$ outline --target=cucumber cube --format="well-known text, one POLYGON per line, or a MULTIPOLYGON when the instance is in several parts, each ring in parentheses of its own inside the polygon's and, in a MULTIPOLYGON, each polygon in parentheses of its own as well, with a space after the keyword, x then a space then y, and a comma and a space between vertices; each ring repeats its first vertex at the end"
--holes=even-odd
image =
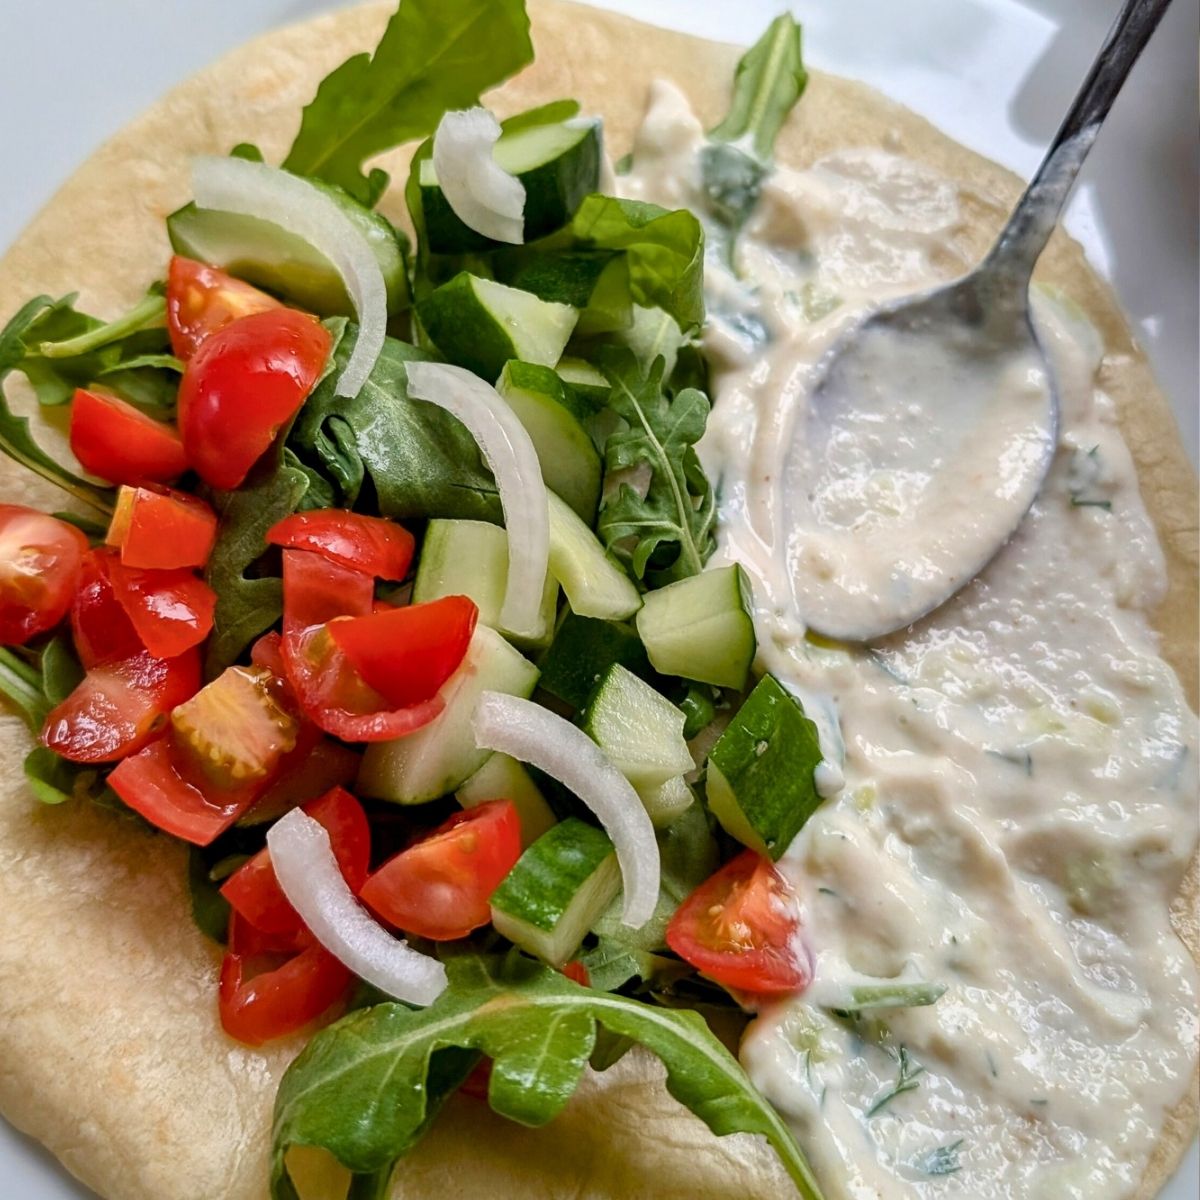
POLYGON ((509 799, 516 807, 520 821, 522 847, 528 847, 557 822, 546 800, 523 765, 506 754, 493 753, 481 767, 462 784, 455 794, 457 800, 463 808, 471 808, 494 799, 509 799))

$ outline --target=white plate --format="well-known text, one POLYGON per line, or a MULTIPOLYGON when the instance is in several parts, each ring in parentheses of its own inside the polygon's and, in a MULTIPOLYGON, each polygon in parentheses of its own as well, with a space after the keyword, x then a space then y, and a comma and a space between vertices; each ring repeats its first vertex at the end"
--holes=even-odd
MULTIPOLYGON (((0 160, 6 164, 6 186, 0 190, 0 248, 5 247, 87 154, 174 83, 257 33, 338 5, 316 0, 105 0, 41 0, 37 3, 5 3, 0 53, 0 160)), ((805 23, 807 59, 814 65, 867 81, 930 118, 954 137, 1029 176, 1103 36, 1119 0, 796 0, 792 6, 805 23)), ((1200 0, 1176 0, 1094 149, 1066 221, 1096 264, 1110 277, 1175 407, 1191 457, 1197 459, 1197 173, 1195 53, 1200 0)), ((751 42, 782 5, 771 0, 603 0, 606 6, 666 25, 734 42, 751 42)), ((40 1148, 0 1121, 0 1194, 27 1200, 76 1200, 89 1195, 40 1148)), ((1200 1155, 1194 1145, 1185 1166, 1160 1200, 1193 1200, 1200 1191, 1200 1155)))

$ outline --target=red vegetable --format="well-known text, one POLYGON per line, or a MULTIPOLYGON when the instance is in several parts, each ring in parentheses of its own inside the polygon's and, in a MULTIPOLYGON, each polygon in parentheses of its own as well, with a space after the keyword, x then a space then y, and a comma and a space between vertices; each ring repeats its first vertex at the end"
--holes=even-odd
POLYGON ((117 599, 108 569, 116 560, 115 552, 103 549, 89 551, 84 559, 80 584, 71 607, 71 623, 75 648, 85 669, 130 658, 145 649, 129 617, 117 599))
POLYGON ((173 426, 154 419, 119 398, 79 389, 75 392, 71 408, 69 438, 72 452, 87 471, 112 483, 133 485, 174 480, 186 470, 187 463, 179 433, 173 426))
POLYGON ((143 645, 157 657, 170 658, 200 644, 212 629, 216 595, 210 586, 187 570, 141 570, 126 567, 116 560, 109 563, 109 576, 117 601, 127 614, 143 645))
POLYGON ((327 509, 293 514, 274 525, 266 535, 269 544, 318 553, 334 562, 384 580, 403 580, 413 557, 415 539, 407 530, 391 521, 336 509, 327 509))
POLYGON ((265 293, 217 268, 176 255, 171 261, 168 276, 167 301, 169 335, 176 357, 187 361, 209 336, 238 319, 254 313, 282 307, 280 303, 265 293))
POLYGON ((784 879, 767 858, 748 848, 703 883, 682 903, 667 928, 666 939, 670 949, 701 972, 725 987, 762 995, 793 993, 805 989, 811 978, 811 965, 796 947, 798 917, 789 902, 792 893, 784 879))
POLYGON ((361 899, 388 922, 409 933, 438 941, 461 938, 490 921, 489 899, 521 854, 519 816, 511 800, 494 800, 454 815, 432 834, 394 856, 373 873, 361 890, 361 899))
POLYGON ((292 418, 316 384, 333 345, 329 332, 313 317, 284 307, 244 316, 207 337, 187 365, 179 390, 178 417, 184 448, 191 466, 214 488, 235 489, 272 442, 282 425, 292 418))
POLYGON ((26 507, 3 504, 0 508, 0 645, 21 645, 58 624, 70 609, 88 547, 87 540, 79 530, 63 521, 26 507))
POLYGON ((216 538, 218 520, 209 505, 197 497, 159 487, 121 487, 106 540, 107 544, 119 549, 121 561, 127 567, 160 569, 201 568, 206 565, 216 538))

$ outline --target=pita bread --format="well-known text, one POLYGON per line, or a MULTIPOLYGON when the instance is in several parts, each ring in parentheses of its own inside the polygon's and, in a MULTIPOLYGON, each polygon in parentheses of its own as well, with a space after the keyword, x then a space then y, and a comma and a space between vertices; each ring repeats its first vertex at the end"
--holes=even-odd
MULTIPOLYGON (((39 807, 23 788, 19 766, 28 738, 16 718, 0 718, 0 752, 9 769, 0 785, 0 1112, 44 1143, 85 1183, 112 1200, 258 1200, 265 1195, 271 1109, 277 1080, 302 1043, 298 1038, 257 1051, 238 1046, 221 1034, 214 1001, 218 954, 189 919, 183 848, 115 816, 83 806, 39 807)), ((376 4, 324 17, 252 42, 174 90, 86 161, 0 262, 0 318, 35 293, 80 291, 83 308, 103 315, 123 311, 162 270, 169 252, 162 218, 189 198, 187 160, 253 138, 273 162, 282 157, 319 79, 351 54, 373 46, 393 6, 376 4)), ((502 1122, 477 1102, 455 1100, 395 1178, 394 1197, 536 1195, 554 1200, 649 1195, 665 1200, 747 1200, 792 1194, 772 1154, 747 1136, 717 1139, 662 1091, 657 1062, 631 1055, 605 1076, 587 1081, 564 1115, 542 1132, 502 1122)), ((565 95, 604 115, 612 154, 627 150, 653 76, 669 77, 682 87, 708 125, 722 114, 738 50, 551 0, 531 0, 538 63, 492 98, 501 113, 565 95)), ((1197 490, 1172 415, 1107 286, 1090 270, 1077 246, 1058 234, 1040 269, 1085 308, 1107 343, 1101 385, 1119 401, 1124 430, 1169 563, 1170 591, 1156 617, 1164 651, 1196 703, 1197 490)), ((817 73, 780 142, 779 157, 797 167, 846 145, 884 146, 925 162, 961 184, 969 219, 963 238, 976 257, 986 248, 1020 188, 1016 177, 949 140, 920 118, 858 83, 817 73)), ((1172 1114, 1138 1195, 1152 1197, 1173 1168, 1196 1123, 1195 1095, 1172 1114)), ((0 497, 47 508, 61 507, 62 496, 7 461, 0 465, 0 497)), ((305 1151, 306 1196, 340 1196, 339 1172, 319 1155, 305 1151)), ((1178 908, 1180 930, 1195 954, 1197 876, 1193 868, 1178 908)), ((399 221, 403 200, 395 188, 383 207, 399 221)), ((402 182, 406 155, 383 162, 402 182)))

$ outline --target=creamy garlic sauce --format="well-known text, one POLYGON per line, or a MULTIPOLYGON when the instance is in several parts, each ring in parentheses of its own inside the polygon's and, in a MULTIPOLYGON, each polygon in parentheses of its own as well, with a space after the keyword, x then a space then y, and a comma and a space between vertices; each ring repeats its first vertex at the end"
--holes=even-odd
MULTIPOLYGON (((733 274, 714 235, 706 277, 710 315, 703 342, 714 365, 714 407, 700 456, 721 490, 718 561, 740 561, 754 580, 760 664, 799 696, 822 732, 824 803, 778 864, 797 892, 804 943, 816 962, 814 984, 802 997, 767 1008, 748 1029, 741 1058, 757 1084, 795 1127, 831 1199, 955 1197, 1104 1200, 1132 1194, 1169 1110, 1189 1086, 1196 1058, 1196 970, 1169 925, 1168 908, 1197 840, 1197 724, 1145 616, 1162 594, 1165 567, 1109 397, 1095 387, 1100 340, 1069 299, 1040 290, 1035 313, 1061 395, 1060 445, 1049 479, 1018 534, 980 578, 915 628, 863 650, 807 636, 793 597, 809 561, 791 542, 785 453, 826 351, 874 303, 935 285, 966 270, 951 237, 960 219, 955 187, 916 163, 863 148, 832 155, 804 171, 776 169, 737 244, 733 274), (936 1005, 838 1016, 851 985, 890 979, 946 984, 936 1005)), ((619 181, 624 195, 705 211, 696 157, 703 131, 678 91, 658 83, 634 149, 634 171, 619 181)))

